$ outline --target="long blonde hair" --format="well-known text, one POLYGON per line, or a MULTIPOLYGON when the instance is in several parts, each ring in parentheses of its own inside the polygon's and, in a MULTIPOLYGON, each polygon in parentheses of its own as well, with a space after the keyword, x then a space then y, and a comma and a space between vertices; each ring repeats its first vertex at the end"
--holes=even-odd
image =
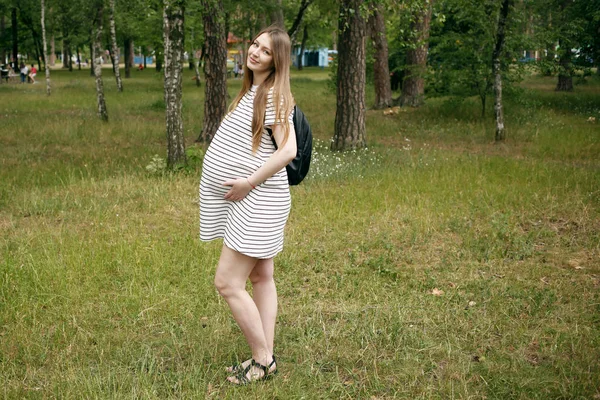
MULTIPOLYGON (((251 44, 264 33, 268 33, 271 39, 271 46, 273 61, 273 68, 266 79, 257 89, 254 100, 252 126, 252 148, 254 153, 258 150, 264 127, 264 120, 268 94, 271 88, 273 89, 272 97, 275 110, 276 121, 280 120, 283 115, 284 140, 281 146, 287 141, 289 134, 289 127, 288 118, 295 104, 290 88, 291 43, 288 34, 281 28, 276 25, 272 25, 259 32, 253 39, 251 44)), ((244 62, 244 77, 241 90, 229 107, 229 112, 234 110, 243 96, 247 93, 253 83, 253 72, 247 68, 247 58, 244 62)))

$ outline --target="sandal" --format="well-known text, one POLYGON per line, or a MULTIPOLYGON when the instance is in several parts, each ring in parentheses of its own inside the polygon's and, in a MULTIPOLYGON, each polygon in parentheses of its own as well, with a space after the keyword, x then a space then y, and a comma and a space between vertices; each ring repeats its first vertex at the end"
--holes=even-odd
POLYGON ((274 364, 276 368, 276 360, 274 355, 271 362, 267 367, 261 364, 252 359, 250 364, 245 368, 237 373, 235 377, 238 382, 230 381, 237 385, 246 385, 255 382, 265 381, 271 379, 277 372, 277 368, 271 372, 270 371, 274 364), (254 378, 255 375, 251 375, 248 378, 248 374, 253 367, 256 367, 263 371, 263 375, 257 378, 254 378))
MULTIPOLYGON (((238 363, 228 367, 226 367, 226 372, 236 375, 248 367, 243 365, 247 362, 251 362, 247 365, 251 365, 252 358, 241 363, 238 363)), ((273 361, 269 366, 269 368, 275 363, 276 365, 275 357, 276 356, 272 355, 273 361)), ((276 370, 271 373, 277 373, 277 370, 276 370)))

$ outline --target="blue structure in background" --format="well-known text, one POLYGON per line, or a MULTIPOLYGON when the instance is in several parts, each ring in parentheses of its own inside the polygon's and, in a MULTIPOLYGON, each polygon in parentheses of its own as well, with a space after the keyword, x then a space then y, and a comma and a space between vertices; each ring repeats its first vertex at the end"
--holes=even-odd
MULTIPOLYGON (((144 64, 144 58, 140 56, 134 56, 134 65, 144 64)), ((146 57, 146 64, 153 64, 153 57, 149 56, 151 57, 146 57)))
MULTIPOLYGON (((316 49, 305 49, 303 56, 302 65, 307 67, 316 66, 323 68, 328 67, 331 60, 328 58, 330 57, 328 48, 320 48, 316 49)), ((295 56, 293 60, 293 65, 298 67, 298 62, 301 49, 300 47, 296 47, 294 51, 295 56)))

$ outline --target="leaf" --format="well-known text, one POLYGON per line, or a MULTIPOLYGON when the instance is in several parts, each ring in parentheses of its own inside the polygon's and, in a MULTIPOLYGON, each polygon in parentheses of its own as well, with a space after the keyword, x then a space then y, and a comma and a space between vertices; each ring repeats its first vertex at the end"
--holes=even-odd
POLYGON ((445 293, 441 290, 437 288, 435 288, 429 293, 436 296, 440 296, 444 294, 445 293))

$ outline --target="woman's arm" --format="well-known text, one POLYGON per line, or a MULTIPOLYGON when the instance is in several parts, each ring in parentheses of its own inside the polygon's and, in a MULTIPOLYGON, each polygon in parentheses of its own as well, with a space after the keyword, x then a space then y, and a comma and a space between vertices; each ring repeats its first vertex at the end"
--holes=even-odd
POLYGON ((273 136, 278 146, 278 148, 261 167, 248 177, 229 180, 223 183, 226 186, 232 186, 225 196, 225 200, 236 201, 240 201, 254 188, 262 183, 286 166, 295 157, 297 152, 295 132, 292 122, 288 122, 290 126, 288 138, 284 145, 281 147, 284 137, 283 125, 279 124, 273 126, 273 136))

